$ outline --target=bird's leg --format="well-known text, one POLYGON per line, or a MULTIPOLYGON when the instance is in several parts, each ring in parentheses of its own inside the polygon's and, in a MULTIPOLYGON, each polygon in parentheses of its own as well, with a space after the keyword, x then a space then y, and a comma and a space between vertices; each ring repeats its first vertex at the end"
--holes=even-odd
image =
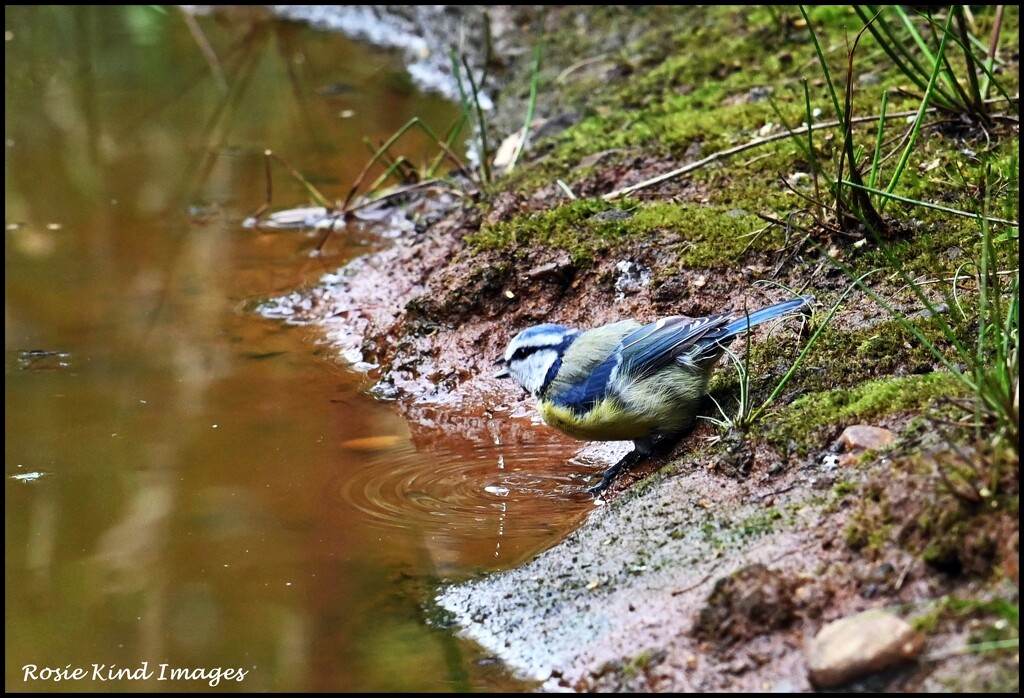
POLYGON ((600 483, 587 489, 589 493, 597 495, 609 486, 616 476, 625 468, 631 467, 646 455, 638 449, 634 448, 635 449, 625 455, 616 463, 604 471, 603 477, 600 483))
POLYGON ((590 494, 597 495, 608 487, 618 474, 634 465, 638 462, 652 455, 663 455, 669 452, 678 439, 663 435, 655 435, 640 439, 634 440, 634 449, 605 471, 600 483, 587 489, 590 494))

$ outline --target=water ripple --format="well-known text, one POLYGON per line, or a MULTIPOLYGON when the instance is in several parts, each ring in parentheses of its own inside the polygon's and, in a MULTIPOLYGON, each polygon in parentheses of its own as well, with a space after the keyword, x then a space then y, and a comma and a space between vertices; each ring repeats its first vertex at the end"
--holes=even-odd
POLYGON ((340 474, 333 490, 340 503, 362 512, 371 524, 388 528, 428 527, 432 529, 457 529, 461 535, 492 534, 499 525, 504 535, 535 536, 550 533, 560 517, 576 517, 593 506, 593 498, 584 489, 596 479, 594 467, 569 460, 564 444, 538 443, 512 447, 486 444, 474 447, 467 452, 444 449, 417 451, 411 444, 370 455, 357 468, 340 474))

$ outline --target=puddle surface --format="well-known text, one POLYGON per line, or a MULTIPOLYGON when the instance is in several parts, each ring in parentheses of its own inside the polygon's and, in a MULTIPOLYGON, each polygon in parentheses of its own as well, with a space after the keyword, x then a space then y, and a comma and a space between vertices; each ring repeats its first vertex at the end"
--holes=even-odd
MULTIPOLYGON (((393 405, 368 396, 364 377, 340 367, 315 328, 264 318, 254 311, 260 301, 307 286, 383 241, 369 224, 332 236, 320 257, 312 257, 320 231, 254 230, 242 224, 265 200, 264 150, 270 147, 331 198, 342 198, 369 156, 363 138, 380 143, 414 115, 443 132, 456 119, 456 106, 414 90, 395 55, 298 24, 274 21, 252 12, 187 21, 176 8, 6 8, 5 371, 6 686, 8 690, 211 690, 282 691, 410 691, 525 690, 448 631, 430 623, 423 607, 437 581, 512 566, 561 540, 593 506, 577 493, 593 468, 565 469, 571 445, 540 430, 525 443, 429 434, 402 421, 393 405)), ((274 207, 307 205, 304 187, 276 164, 272 169, 274 207)), ((400 148, 414 163, 428 161, 436 152, 423 137, 410 133, 400 148)))

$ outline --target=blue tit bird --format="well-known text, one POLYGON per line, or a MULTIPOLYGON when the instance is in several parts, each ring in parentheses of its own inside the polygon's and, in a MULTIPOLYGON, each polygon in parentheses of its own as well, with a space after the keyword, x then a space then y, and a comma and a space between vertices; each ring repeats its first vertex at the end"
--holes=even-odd
POLYGON ((732 339, 755 326, 807 307, 814 299, 806 295, 749 313, 720 314, 699 318, 669 316, 646 325, 627 319, 584 331, 556 324, 540 324, 524 330, 513 338, 499 362, 502 366, 494 377, 512 377, 536 399, 537 409, 545 423, 573 437, 585 440, 633 440, 635 449, 605 472, 601 482, 588 490, 595 494, 605 489, 622 469, 674 442, 692 427, 701 401, 705 395, 715 365, 732 339))

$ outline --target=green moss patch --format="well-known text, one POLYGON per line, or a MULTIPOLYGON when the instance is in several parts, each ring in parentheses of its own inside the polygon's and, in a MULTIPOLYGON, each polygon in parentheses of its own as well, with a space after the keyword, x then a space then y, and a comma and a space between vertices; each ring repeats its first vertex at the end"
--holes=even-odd
POLYGON ((922 409, 937 397, 962 394, 962 385, 954 375, 943 372, 936 372, 928 374, 889 378, 865 382, 852 388, 831 390, 800 397, 778 413, 767 428, 766 438, 773 443, 784 446, 794 446, 802 453, 815 442, 814 435, 824 427, 831 426, 838 429, 845 424, 875 420, 884 415, 911 409, 922 409))
POLYGON ((479 232, 467 237, 467 244, 479 250, 506 250, 537 245, 565 251, 575 264, 586 264, 625 241, 652 240, 674 250, 677 267, 717 268, 735 262, 745 251, 780 244, 781 234, 756 234, 765 227, 763 221, 746 211, 721 207, 655 202, 647 204, 627 199, 611 203, 598 199, 581 199, 546 211, 523 214, 506 221, 483 225, 479 232))

